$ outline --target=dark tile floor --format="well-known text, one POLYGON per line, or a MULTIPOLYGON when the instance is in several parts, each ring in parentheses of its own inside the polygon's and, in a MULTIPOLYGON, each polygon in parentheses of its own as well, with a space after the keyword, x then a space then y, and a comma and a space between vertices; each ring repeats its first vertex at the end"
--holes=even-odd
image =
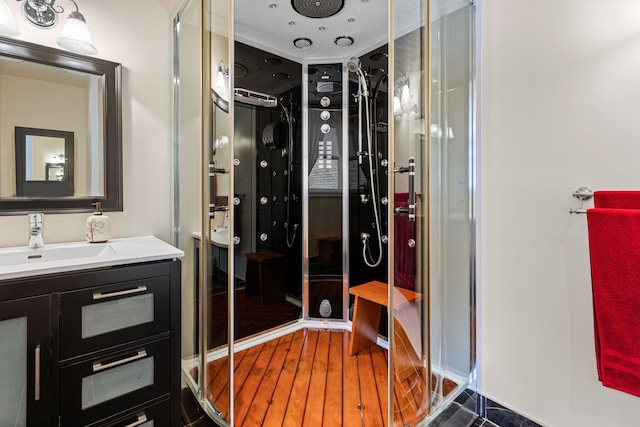
POLYGON ((542 427, 541 425, 483 396, 480 396, 480 405, 481 409, 480 414, 491 421, 494 424, 489 424, 489 426, 494 425, 501 427, 542 427))

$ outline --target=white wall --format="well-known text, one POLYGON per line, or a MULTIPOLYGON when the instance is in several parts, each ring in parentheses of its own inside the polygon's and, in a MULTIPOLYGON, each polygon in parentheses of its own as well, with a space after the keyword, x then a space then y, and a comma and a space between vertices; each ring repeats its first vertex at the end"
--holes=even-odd
MULTIPOLYGON (((174 2, 167 0, 111 0, 109 1, 80 1, 79 5, 90 29, 98 52, 97 57, 121 63, 123 67, 123 109, 122 113, 123 143, 124 211, 110 213, 113 237, 153 235, 167 241, 171 239, 170 202, 170 149, 171 33, 170 9, 174 2)), ((45 215, 44 224, 45 243, 83 240, 86 214, 45 215)), ((37 29, 22 18, 19 9, 21 2, 7 1, 22 32, 18 39, 53 47, 57 47, 55 40, 62 26, 49 30, 37 29)), ((25 216, 1 217, 0 218, 0 247, 26 245, 28 241, 28 222, 25 216)), ((61 0, 56 3, 66 8, 61 21, 74 9, 72 3, 66 0, 61 0)))
POLYGON ((480 322, 480 392, 548 426, 617 427, 639 425, 640 398, 603 387, 597 380, 594 352, 590 273, 589 267, 586 216, 569 215, 569 208, 577 206, 570 194, 584 184, 594 189, 636 189, 640 187, 640 4, 637 0, 489 0, 482 2, 481 125, 481 187, 482 191, 479 300, 480 322))

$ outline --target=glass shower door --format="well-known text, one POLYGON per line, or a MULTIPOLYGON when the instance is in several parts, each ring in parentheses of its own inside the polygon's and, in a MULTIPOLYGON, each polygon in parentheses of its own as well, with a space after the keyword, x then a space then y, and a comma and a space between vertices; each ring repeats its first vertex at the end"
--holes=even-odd
MULTIPOLYGON (((475 238, 474 194, 475 190, 474 107, 474 33, 475 7, 470 1, 432 0, 430 17, 431 29, 430 49, 431 115, 428 141, 430 146, 429 166, 430 170, 429 223, 432 232, 430 238, 431 254, 430 290, 431 304, 431 365, 435 381, 433 385, 433 410, 447 406, 458 394, 464 393, 461 398, 473 394, 472 382, 475 378, 475 316, 474 297, 475 279, 474 256, 475 238)), ((461 419, 468 420, 475 416, 475 399, 458 399, 463 405, 457 416, 461 419)))
POLYGON ((472 394, 475 368, 474 279, 474 210, 473 201, 474 181, 473 110, 473 41, 474 5, 466 0, 396 0, 393 4, 393 41, 391 50, 393 90, 393 152, 394 172, 391 183, 394 193, 393 248, 392 252, 393 278, 389 296, 392 315, 390 343, 391 400, 395 422, 411 426, 427 424, 459 396, 465 405, 454 415, 465 423, 475 417, 475 399, 463 399, 472 394))
POLYGON ((183 335, 182 351, 183 377, 195 398, 212 418, 222 424, 233 423, 230 380, 230 338, 229 311, 230 303, 228 274, 232 276, 232 265, 227 261, 233 254, 228 217, 233 211, 229 208, 231 141, 229 103, 229 22, 230 0, 191 0, 185 2, 174 19, 174 148, 174 222, 175 244, 184 250, 183 271, 182 319, 183 335))

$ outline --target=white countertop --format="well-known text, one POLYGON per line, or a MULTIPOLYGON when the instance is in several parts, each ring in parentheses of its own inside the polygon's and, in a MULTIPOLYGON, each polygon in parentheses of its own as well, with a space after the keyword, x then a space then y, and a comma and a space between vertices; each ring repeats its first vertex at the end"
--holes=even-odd
POLYGON ((184 252, 153 236, 113 239, 105 243, 73 242, 69 243, 49 244, 41 248, 31 249, 26 246, 5 248, 0 248, 0 281, 18 278, 112 266, 170 259, 180 258, 184 257, 184 252))
MULTIPOLYGON (((213 230, 211 230, 210 235, 210 242, 214 245, 221 248, 228 248, 229 237, 228 236, 228 228, 220 228, 213 230)), ((202 237, 202 232, 192 232, 192 237, 200 241, 202 237)))

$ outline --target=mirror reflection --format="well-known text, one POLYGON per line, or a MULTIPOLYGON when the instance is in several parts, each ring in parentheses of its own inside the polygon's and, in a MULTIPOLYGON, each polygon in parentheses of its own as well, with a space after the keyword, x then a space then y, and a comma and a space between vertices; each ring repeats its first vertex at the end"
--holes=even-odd
POLYGON ((15 195, 19 197, 51 197, 74 196, 74 133, 70 132, 31 128, 15 127, 16 176, 15 195))
POLYGON ((235 169, 234 195, 235 201, 234 235, 240 238, 234 249, 234 270, 239 289, 235 298, 235 319, 236 339, 242 339, 298 319, 301 315, 301 287, 302 263, 301 248, 302 206, 301 202, 302 180, 302 150, 300 129, 302 68, 300 64, 235 41, 235 55, 239 63, 236 69, 234 85, 236 93, 234 108, 234 158, 239 161, 235 169), (287 69, 288 78, 283 78, 268 87, 247 73, 246 69, 253 69, 259 60, 267 66, 279 64, 278 70, 287 69))

